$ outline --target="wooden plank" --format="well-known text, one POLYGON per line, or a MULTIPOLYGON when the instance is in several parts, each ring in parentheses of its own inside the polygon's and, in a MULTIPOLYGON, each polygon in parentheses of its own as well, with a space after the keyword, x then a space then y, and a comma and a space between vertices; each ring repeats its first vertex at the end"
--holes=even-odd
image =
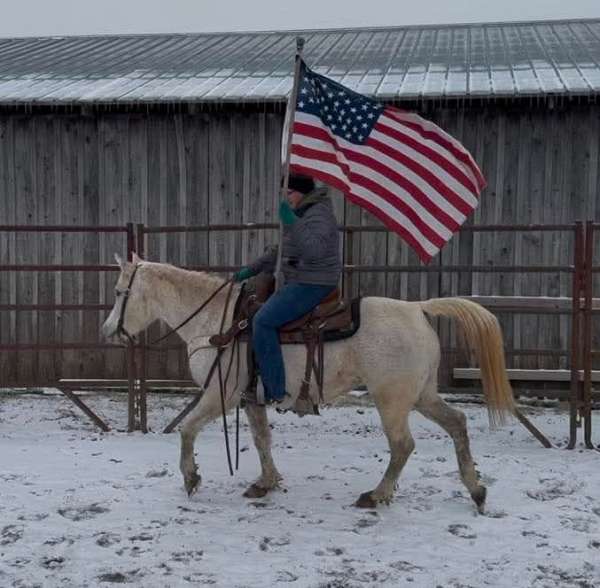
MULTIPOLYGON (((186 159, 186 182, 188 194, 184 216, 186 225, 208 225, 208 162, 210 148, 209 144, 208 123, 206 115, 193 115, 186 118, 184 122, 184 139, 186 159)), ((208 234, 204 232, 188 233, 186 244, 184 261, 186 265, 202 265, 208 263, 208 234)))
MULTIPOLYGON (((166 211, 166 200, 167 186, 166 179, 167 153, 166 130, 166 117, 155 115, 147 119, 147 140, 148 206, 146 212, 147 222, 150 227, 167 224, 166 211)), ((154 261, 166 261, 166 235, 152 234, 146 238, 145 258, 154 261)), ((148 351, 147 356, 147 377, 166 377, 167 354, 160 351, 148 351)), ((152 341, 166 333, 165 328, 157 323, 151 326, 147 332, 147 340, 152 341)))
MULTIPOLYGON (((531 223, 530 184, 532 137, 532 121, 530 112, 521 112, 519 118, 518 142, 515 147, 518 154, 518 161, 516 167, 516 185, 514 214, 526 224, 531 223)), ((532 323, 537 321, 537 317, 531 315, 526 317, 515 314, 513 322, 514 327, 512 344, 514 348, 523 348, 535 346, 535 342, 531 342, 532 334, 528 329, 536 329, 537 325, 532 323)), ((527 265, 529 258, 529 247, 532 237, 531 233, 517 232, 514 239, 514 265, 527 265)), ((537 280, 537 276, 518 273, 514 275, 514 296, 520 296, 526 294, 525 289, 527 285, 537 280)), ((519 357, 514 360, 515 367, 530 368, 535 367, 535 358, 525 358, 519 357)))
MULTIPOLYGON (((34 191, 34 170, 32 136, 32 120, 27 117, 18 117, 15 121, 14 133, 15 181, 15 196, 16 220, 18 224, 34 224, 36 217, 36 205, 34 191)), ((20 304, 35 304, 37 300, 37 278, 33 272, 19 272, 16 277, 16 302, 20 304)), ((35 343, 37 334, 37 320, 36 313, 28 312, 18 312, 16 318, 16 343, 35 343)), ((14 260, 17 264, 33 263, 37 262, 37 251, 36 240, 26 233, 16 233, 16 250, 14 260)), ((17 379, 22 380, 36 381, 37 377, 37 353, 32 351, 17 353, 17 379)))
MULTIPOLYGON (((501 196, 498 201, 498 223, 514 223, 515 197, 517 189, 519 149, 520 114, 516 112, 509 112, 504 115, 500 133, 498 149, 502 151, 502 155, 498 157, 498 192, 501 196)), ((499 265, 514 265, 515 237, 513 232, 500 232, 496 234, 494 258, 495 263, 499 265)), ((498 295, 514 295, 514 274, 495 273, 492 278, 493 292, 498 295)), ((514 347, 513 337, 514 327, 514 317, 507 318, 501 322, 506 344, 510 348, 514 347)))
MULTIPOLYGON (((281 173, 281 140, 283 128, 283 113, 269 113, 267 117, 265 149, 266 147, 264 164, 266 169, 265 180, 265 199, 264 203, 265 217, 265 222, 279 223, 278 212, 279 203, 282 197, 280 191, 282 178, 281 173)), ((265 245, 268 245, 279 242, 279 230, 267 230, 265 233, 265 245)))
MULTIPOLYGON (((568 383, 571 379, 571 371, 567 369, 507 369, 507 375, 509 380, 530 381, 538 381, 542 382, 546 381, 557 382, 563 381, 568 383)), ((481 373, 479 368, 454 368, 453 375, 455 379, 472 380, 477 380, 481 379, 481 373)), ((600 382, 600 370, 592 370, 592 382, 600 382)), ((579 378, 583 381, 583 370, 579 370, 579 378)))
MULTIPOLYGON (((55 201, 59 196, 56 192, 55 161, 57 154, 54 149, 57 122, 54 116, 35 118, 35 146, 36 174, 37 224, 58 224, 55 201)), ((59 236, 49 233, 42 233, 33 237, 38 243, 38 259, 40 264, 55 264, 55 241, 59 236)), ((40 272, 38 276, 38 304, 55 304, 55 277, 49 272, 40 272)), ((40 343, 54 343, 57 339, 55 328, 55 319, 52 312, 40 312, 38 320, 38 339, 40 343)), ((39 356, 39 378, 43 381, 52 381, 57 378, 56 351, 40 351, 39 356)))
MULTIPOLYGON (((72 118, 62 117, 60 127, 60 138, 61 148, 59 152, 60 161, 61 185, 62 190, 60 194, 62 201, 60 224, 69 225, 80 225, 82 221, 81 216, 79 186, 79 167, 77 142, 80 129, 79 125, 72 118)), ((60 238, 61 242, 61 255, 64 264, 82 264, 82 239, 79 233, 63 233, 60 238)), ((64 343, 71 343, 81 341, 81 328, 79 322, 79 313, 71 311, 62 311, 60 315, 60 340, 64 343)), ((80 304, 79 294, 80 290, 79 272, 63 272, 61 276, 62 285, 60 304, 80 304)), ((80 350, 64 350, 61 355, 62 366, 61 373, 63 377, 82 377, 80 350)))
MULTIPOLYGON (((556 186, 560 199, 557 203, 557 212, 562 220, 571 217, 569 202, 571 197, 569 184, 572 176, 572 155, 573 143, 576 139, 573 135, 574 122, 572 112, 559 112, 559 131, 556 140, 556 164, 554 169, 556 174, 556 186)), ((574 244, 572 239, 561 243, 556 253, 556 262, 561 263, 573 263, 574 244)), ((559 334, 560 338, 560 348, 570 348, 570 317, 561 317, 559 334)), ((559 278, 560 282, 559 291, 560 296, 571 296, 572 282, 572 276, 563 274, 559 278)), ((568 357, 561 361, 560 367, 567 367, 568 357)))
MULTIPOLYGON (((165 128, 166 134, 166 167, 163 172, 166 176, 166 225, 182 225, 181 201, 186 188, 185 184, 186 180, 185 160, 183 144, 183 132, 180 115, 167 115, 165 128)), ((183 265, 184 250, 182 246, 182 234, 173 233, 166 236, 166 257, 164 261, 179 266, 183 265)), ((171 350, 166 353, 166 376, 170 378, 181 378, 181 354, 179 350, 171 350)))
MULTIPOLYGON (((472 295, 470 296, 462 296, 490 308, 517 309, 521 308, 530 309, 537 309, 543 311, 563 311, 570 312, 573 300, 569 297, 554 297, 532 296, 482 296, 472 295)), ((592 302, 594 309, 600 309, 600 298, 594 298, 592 302)))
MULTIPOLYGON (((9 117, 0 117, 0 218, 14 224, 16 209, 14 191, 14 170, 13 119, 9 117)), ((16 382, 16 352, 0 352, 0 388, 16 382)), ((15 338, 15 311, 1 311, 0 316, 0 343, 7 344, 14 342, 15 338)), ((10 264, 14 262, 14 234, 0 232, 0 264, 10 264)), ((14 273, 2 273, 0 277, 0 304, 14 304, 13 287, 15 277, 14 273)))
MULTIPOLYGON (((554 143, 557 137, 557 119, 555 115, 545 117, 543 141, 544 145, 544 164, 543 192, 544 204, 538 214, 539 222, 544 223, 550 223, 555 221, 557 206, 556 195, 553 189, 552 179, 555 160, 553 153, 555 148, 554 143)), ((569 240, 573 236, 555 231, 542 233, 542 265, 552 265, 555 260, 555 251, 564 240, 569 240)), ((560 344, 560 317, 548 317, 544 324, 544 332, 541 336, 543 344, 551 348, 558 348, 560 344)), ((560 276, 556 273, 541 275, 541 295, 551 297, 558 296, 560 291, 560 276)), ((560 367, 560 359, 554 358, 540 358, 539 366, 546 369, 560 367)))
MULTIPOLYGON (((100 153, 102 164, 100 181, 102 185, 101 191, 102 195, 100 205, 103 209, 104 222, 108 225, 123 225, 127 204, 126 191, 128 163, 127 151, 128 147, 128 121, 121 116, 108 114, 102 116, 101 122, 102 126, 100 153)), ((103 263, 114 264, 114 253, 119 253, 124 259, 126 255, 126 239, 123 233, 106 234, 104 241, 104 246, 101 252, 101 259, 103 263)), ((126 354, 120 350, 106 350, 104 371, 107 377, 124 377, 126 373, 126 354)), ((114 301, 114 287, 118 276, 117 272, 106 275, 104 286, 104 298, 111 305, 114 301)))
MULTIPOLYGON (((242 223, 264 222, 264 209, 260 202, 266 197, 261 187, 261 183, 264 179, 263 166, 260 165, 259 152, 264 153, 265 138, 264 133, 264 115, 260 114, 256 116, 247 116, 243 118, 242 141, 243 152, 240 173, 242 177, 241 198, 242 223)), ((259 248, 259 239, 260 235, 264 244, 264 238, 261 231, 250 230, 242 232, 241 239, 241 265, 247 265, 256 259, 263 252, 259 248)))
MULTIPOLYGON (((81 188, 81 200, 82 204, 81 217, 82 221, 85 225, 96 226, 100 224, 99 179, 98 143, 99 139, 98 130, 98 122, 96 118, 88 117, 81 121, 81 132, 79 136, 78 147, 79 169, 83 176, 83 184, 81 188)), ((92 343, 101 340, 100 328, 105 316, 102 312, 86 311, 83 315, 81 336, 84 341, 92 343)), ((100 304, 100 279, 99 272, 85 272, 83 276, 82 295, 84 304, 100 304)), ((104 365, 102 351, 87 349, 82 351, 82 373, 87 377, 102 374, 104 365)), ((100 238, 98 234, 88 233, 82 235, 83 245, 83 264, 97 264, 101 263, 100 250, 100 238)))

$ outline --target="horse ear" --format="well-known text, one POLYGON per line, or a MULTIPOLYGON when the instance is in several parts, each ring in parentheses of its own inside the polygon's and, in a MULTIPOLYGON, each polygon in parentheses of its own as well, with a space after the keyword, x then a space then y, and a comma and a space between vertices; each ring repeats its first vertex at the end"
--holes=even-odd
POLYGON ((121 269, 123 269, 124 266, 124 262, 120 255, 117 253, 115 253, 114 256, 115 260, 121 269))
POLYGON ((134 265, 137 265, 139 263, 143 261, 143 259, 135 252, 133 252, 132 255, 132 261, 134 265))

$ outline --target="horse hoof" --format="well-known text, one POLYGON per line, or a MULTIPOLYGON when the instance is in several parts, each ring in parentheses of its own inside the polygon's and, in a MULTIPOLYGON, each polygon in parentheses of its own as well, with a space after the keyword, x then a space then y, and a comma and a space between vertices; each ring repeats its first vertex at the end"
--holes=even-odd
POLYGON ((484 514, 484 510, 487 492, 486 488, 483 486, 479 486, 475 491, 471 493, 471 496, 476 505, 477 509, 480 514, 484 514))
POLYGON ((353 506, 360 508, 376 508, 377 504, 376 500, 372 496, 371 492, 366 492, 361 494, 358 499, 353 506))
POLYGON ((186 477, 184 482, 186 491, 189 497, 196 493, 201 480, 201 478, 198 474, 194 472, 190 477, 186 477))
POLYGON ((244 497, 249 498, 262 498, 270 491, 266 488, 261 487, 253 483, 243 494, 244 497))

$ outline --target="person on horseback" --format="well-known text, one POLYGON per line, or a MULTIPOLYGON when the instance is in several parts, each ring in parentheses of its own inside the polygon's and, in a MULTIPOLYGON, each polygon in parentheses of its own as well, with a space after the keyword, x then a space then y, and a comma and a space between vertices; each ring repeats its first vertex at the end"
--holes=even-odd
MULTIPOLYGON (((303 316, 312 310, 337 287, 342 268, 339 232, 331 201, 325 188, 316 188, 313 178, 301 175, 290 175, 286 198, 280 203, 279 214, 283 227, 282 260, 283 286, 268 299, 253 318, 252 337, 254 351, 264 389, 265 404, 275 404, 281 409, 290 409, 296 397, 286 391, 285 369, 279 340, 278 329, 285 324, 303 316)), ((240 282, 262 272, 275 273, 278 250, 276 246, 248 266, 233 275, 234 280, 240 282)), ((257 403, 255 390, 248 388, 242 395, 242 402, 257 403)))

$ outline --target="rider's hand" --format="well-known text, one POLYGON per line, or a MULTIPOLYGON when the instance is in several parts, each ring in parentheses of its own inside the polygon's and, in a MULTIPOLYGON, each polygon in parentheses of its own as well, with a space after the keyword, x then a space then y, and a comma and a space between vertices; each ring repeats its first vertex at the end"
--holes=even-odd
POLYGON ((254 274, 253 272, 250 268, 246 267, 238 271, 239 272, 234 273, 232 277, 235 282, 240 282, 245 280, 253 276, 254 274))
POLYGON ((286 200, 282 200, 279 207, 279 216, 281 220, 284 225, 292 225, 298 219, 291 206, 286 200))

